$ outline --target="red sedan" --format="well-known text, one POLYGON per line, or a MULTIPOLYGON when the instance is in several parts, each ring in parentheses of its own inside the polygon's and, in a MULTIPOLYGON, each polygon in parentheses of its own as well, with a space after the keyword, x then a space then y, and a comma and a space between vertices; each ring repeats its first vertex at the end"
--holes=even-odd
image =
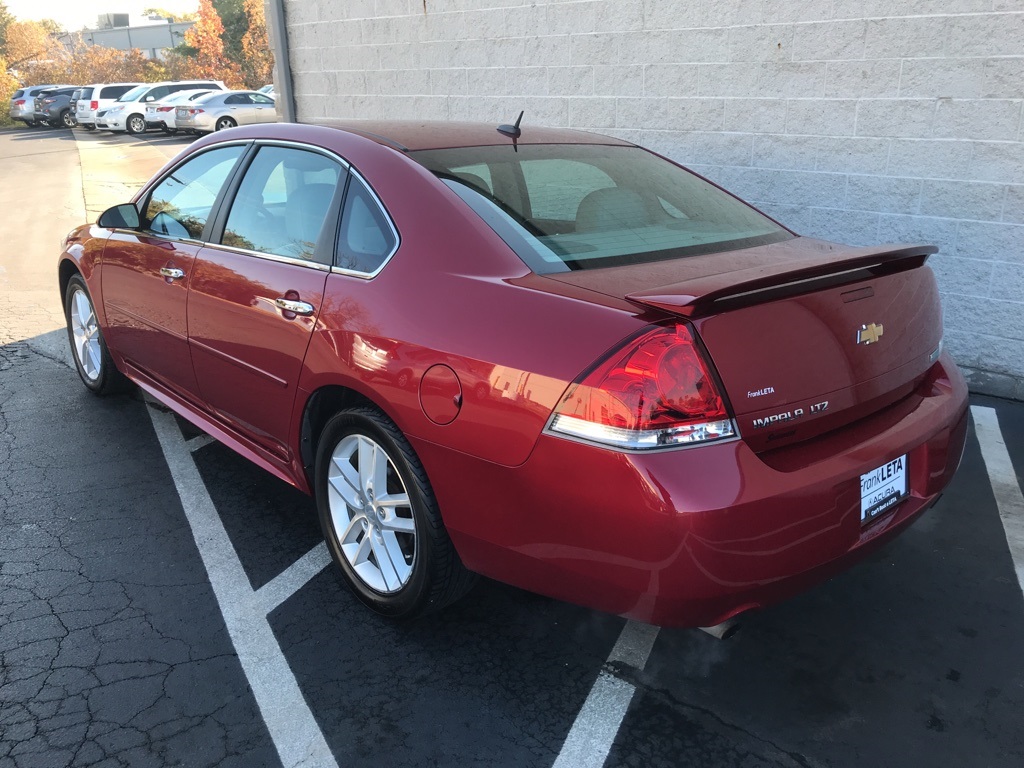
POLYGON ((340 128, 266 124, 197 140, 134 197, 68 235, 58 268, 71 342, 82 381, 98 395, 116 391, 128 380, 272 474, 315 496, 329 549, 357 597, 382 614, 409 617, 442 607, 466 593, 478 573, 554 597, 657 624, 709 625, 804 590, 890 539, 935 502, 958 467, 965 441, 967 393, 963 379, 942 345, 942 311, 926 245, 853 248, 801 237, 685 168, 624 141, 574 131, 487 125, 353 122, 340 128))

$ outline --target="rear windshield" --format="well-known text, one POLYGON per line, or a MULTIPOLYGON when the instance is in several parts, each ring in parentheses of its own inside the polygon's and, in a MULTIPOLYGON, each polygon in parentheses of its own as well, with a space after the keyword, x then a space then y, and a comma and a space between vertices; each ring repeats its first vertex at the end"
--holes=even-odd
POLYGON ((123 95, 136 86, 124 85, 117 85, 115 86, 105 86, 100 89, 99 98, 106 99, 115 99, 123 95))
POLYGON ((504 145, 413 152, 409 155, 433 172, 458 194, 538 274, 643 263, 746 248, 791 239, 791 234, 747 205, 691 173, 639 147, 589 145, 504 145))
POLYGON ((20 89, 14 92, 11 98, 14 99, 20 98, 24 95, 24 91, 20 89))
POLYGON ((91 88, 82 88, 76 91, 76 96, 72 97, 80 100, 90 99, 92 95, 93 89, 91 88))
POLYGON ((129 102, 136 101, 152 87, 151 85, 140 85, 123 94, 117 101, 122 102, 129 102))

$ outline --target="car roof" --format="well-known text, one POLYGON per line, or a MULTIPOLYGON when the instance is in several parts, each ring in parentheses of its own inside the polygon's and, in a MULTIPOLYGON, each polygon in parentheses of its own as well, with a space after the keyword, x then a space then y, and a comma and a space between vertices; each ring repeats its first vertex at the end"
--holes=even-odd
MULTIPOLYGON (((497 124, 469 122, 424 121, 382 121, 354 120, 325 120, 323 125, 352 132, 404 151, 508 144, 512 138, 499 132, 497 124)), ((569 129, 531 126, 526 122, 521 125, 522 134, 515 140, 520 144, 595 144, 632 146, 629 142, 598 134, 569 129)))

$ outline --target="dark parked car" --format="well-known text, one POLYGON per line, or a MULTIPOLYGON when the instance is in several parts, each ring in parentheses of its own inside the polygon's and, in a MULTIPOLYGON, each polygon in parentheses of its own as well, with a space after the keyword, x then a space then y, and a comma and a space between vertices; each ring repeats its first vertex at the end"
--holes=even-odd
POLYGON ((686 169, 625 141, 576 131, 482 125, 354 122, 337 128, 276 124, 239 128, 197 140, 127 203, 68 234, 58 268, 74 356, 84 385, 97 394, 113 392, 128 380, 272 474, 315 496, 328 547, 353 591, 366 605, 391 616, 411 616, 444 606, 468 590, 474 572, 556 597, 657 624, 710 625, 793 594, 852 564, 904 529, 936 501, 960 463, 967 427, 965 382, 943 346, 941 309, 928 244, 851 248, 798 235, 686 169))
POLYGON ((44 85, 32 86, 16 90, 12 95, 9 110, 9 115, 12 119, 24 122, 27 126, 32 127, 37 125, 35 117, 35 97, 44 91, 64 86, 51 85, 44 85))
POLYGON ((74 86, 45 90, 35 97, 34 108, 34 115, 36 122, 45 122, 52 126, 63 126, 71 129, 77 124, 72 106, 73 95, 81 89, 74 86))

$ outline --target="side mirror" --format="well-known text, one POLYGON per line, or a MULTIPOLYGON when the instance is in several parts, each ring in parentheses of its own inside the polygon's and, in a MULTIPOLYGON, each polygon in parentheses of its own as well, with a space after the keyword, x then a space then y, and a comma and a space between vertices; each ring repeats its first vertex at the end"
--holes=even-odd
POLYGON ((99 226, 110 229, 139 229, 141 224, 138 211, 133 204, 121 204, 108 209, 101 214, 97 222, 99 226))

